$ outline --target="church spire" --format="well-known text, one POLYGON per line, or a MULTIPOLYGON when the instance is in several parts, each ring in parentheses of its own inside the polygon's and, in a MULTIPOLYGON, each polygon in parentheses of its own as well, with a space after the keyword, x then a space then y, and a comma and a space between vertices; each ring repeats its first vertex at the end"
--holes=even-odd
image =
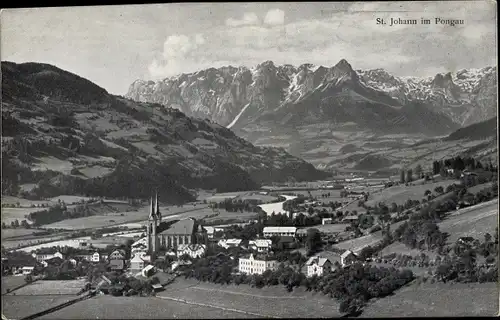
POLYGON ((161 213, 159 207, 158 194, 156 190, 156 197, 155 201, 156 205, 156 216, 159 220, 161 223, 161 213))
POLYGON ((155 209, 154 203, 153 201, 153 197, 151 197, 151 201, 150 212, 149 219, 154 219, 156 218, 155 209))

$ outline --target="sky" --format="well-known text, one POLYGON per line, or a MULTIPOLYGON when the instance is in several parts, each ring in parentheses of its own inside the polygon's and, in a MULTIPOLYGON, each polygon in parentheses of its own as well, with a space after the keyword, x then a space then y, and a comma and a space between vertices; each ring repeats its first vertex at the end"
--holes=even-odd
POLYGON ((431 76, 441 72, 451 72, 465 68, 478 68, 497 65, 496 22, 496 3, 492 1, 426 2, 268 3, 191 3, 49 8, 9 9, 1 11, 0 55, 2 61, 48 63, 77 74, 94 82, 114 94, 124 95, 132 82, 138 79, 155 80, 212 67, 219 67, 227 65, 252 67, 269 59, 277 64, 299 65, 309 63, 331 67, 344 58, 356 69, 384 68, 395 76, 431 76), (431 19, 431 25, 389 25, 391 19, 431 19), (464 20, 464 24, 455 26, 435 24, 435 18, 464 20), (386 19, 387 25, 377 24, 376 18, 386 19))

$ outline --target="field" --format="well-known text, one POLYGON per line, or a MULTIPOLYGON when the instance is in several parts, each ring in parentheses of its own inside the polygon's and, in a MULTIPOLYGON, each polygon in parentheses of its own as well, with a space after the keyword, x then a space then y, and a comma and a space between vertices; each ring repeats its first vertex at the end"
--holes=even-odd
MULTIPOLYGON (((65 220, 46 225, 43 227, 48 229, 53 228, 74 230, 92 228, 99 228, 118 225, 133 222, 139 222, 147 220, 150 210, 149 206, 145 206, 134 211, 114 212, 104 215, 98 215, 65 220)), ((197 205, 199 206, 191 205, 185 205, 181 207, 174 206, 160 207, 160 210, 165 218, 168 218, 168 215, 185 212, 193 210, 203 209, 205 206, 197 205)))
POLYGON ((76 295, 84 286, 86 280, 39 280, 19 289, 15 291, 16 296, 28 296, 32 295, 36 296, 43 295, 76 295))
POLYGON ((261 289, 253 288, 247 285, 229 285, 225 286, 207 283, 200 283, 194 280, 187 280, 178 278, 173 284, 168 286, 165 291, 157 294, 164 299, 181 299, 193 303, 202 303, 223 308, 229 308, 243 312, 248 312, 255 316, 268 317, 298 317, 302 318, 313 317, 336 317, 340 315, 338 311, 338 305, 335 300, 318 293, 314 294, 306 291, 302 288, 298 288, 291 293, 286 292, 283 286, 265 287, 261 289))
POLYGON ((398 291, 394 295, 375 301, 367 306, 361 317, 451 317, 474 316, 493 316, 497 314, 499 306, 498 295, 498 288, 496 283, 476 283, 470 284, 454 283, 440 284, 423 284, 421 285, 413 284, 398 291))
POLYGON ((197 319, 224 318, 228 319, 235 318, 255 318, 255 316, 222 309, 196 305, 188 305, 181 302, 165 300, 158 298, 134 297, 116 297, 105 295, 85 300, 41 317, 38 319, 164 319, 168 318, 197 319))
POLYGON ((43 244, 32 245, 32 246, 22 248, 18 249, 21 251, 28 252, 28 253, 39 248, 46 247, 59 246, 63 247, 64 246, 77 247, 79 246, 79 242, 83 240, 90 240, 89 236, 85 237, 83 237, 74 239, 62 240, 55 241, 43 244))
MULTIPOLYGON (((351 250, 357 252, 367 246, 373 246, 380 242, 383 239, 381 230, 376 232, 354 239, 344 241, 334 245, 337 248, 345 250, 351 250)), ((391 225, 391 230, 395 230, 398 226, 404 223, 406 221, 400 221, 391 225)))
POLYGON ((17 219, 20 224, 22 220, 27 220, 27 221, 30 225, 32 222, 28 220, 25 216, 27 216, 29 213, 39 211, 43 209, 41 208, 22 207, 20 208, 8 208, 5 207, 1 208, 1 221, 4 222, 9 225, 17 219))
POLYGON ((11 276, 2 276, 1 279, 2 288, 1 293, 2 291, 2 296, 6 293, 7 289, 12 289, 25 283, 24 278, 24 276, 15 276, 9 275, 11 276))
POLYGON ((338 233, 345 232, 346 227, 351 225, 349 224, 327 224, 325 225, 320 225, 303 228, 304 229, 309 229, 313 228, 317 229, 321 232, 326 233, 338 233))
POLYGON ((2 314, 9 319, 20 319, 56 306, 76 298, 78 297, 74 295, 59 295, 53 296, 49 295, 37 296, 24 296, 2 295, 2 314))
POLYGON ((380 253, 381 256, 385 256, 390 254, 393 253, 406 255, 414 257, 420 256, 421 253, 424 253, 431 258, 434 258, 437 254, 431 251, 415 249, 412 249, 408 247, 404 244, 398 241, 396 241, 383 249, 380 253))
POLYGON ((498 226, 498 199, 490 201, 474 206, 458 210, 443 221, 439 223, 440 230, 447 232, 450 234, 448 241, 452 243, 456 241, 459 237, 466 236, 470 236, 482 241, 486 232, 493 234, 496 226, 498 226))
POLYGON ((8 249, 12 248, 16 248, 19 246, 26 246, 31 245, 35 246, 39 243, 48 242, 53 242, 60 241, 66 236, 58 234, 54 234, 56 235, 47 236, 33 237, 24 237, 21 239, 13 239, 3 240, 2 243, 3 246, 8 249))
POLYGON ((29 235, 33 235, 36 232, 40 232, 40 230, 34 229, 16 228, 18 229, 2 229, 1 232, 1 239, 3 240, 8 238, 25 236, 29 235))
POLYGON ((442 186, 445 190, 448 185, 455 183, 457 184, 461 182, 458 180, 445 180, 447 181, 434 182, 436 183, 417 184, 406 187, 403 183, 403 185, 394 186, 383 190, 372 197, 366 202, 366 206, 376 206, 379 202, 383 202, 387 205, 389 205, 393 202, 397 204, 404 204, 408 199, 415 200, 421 200, 424 196, 425 191, 428 190, 434 192, 435 187, 442 186))

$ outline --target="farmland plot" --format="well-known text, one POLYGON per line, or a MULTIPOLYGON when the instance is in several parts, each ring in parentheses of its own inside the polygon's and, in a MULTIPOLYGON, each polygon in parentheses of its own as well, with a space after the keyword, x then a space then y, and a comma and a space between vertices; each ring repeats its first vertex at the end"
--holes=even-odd
POLYGON ((7 289, 11 290, 25 283, 24 276, 16 276, 10 275, 8 276, 2 276, 1 279, 2 291, 1 289, 2 294, 2 298, 7 291, 7 289))
POLYGON ((186 319, 245 318, 256 318, 256 316, 222 309, 197 305, 189 305, 182 302, 172 301, 157 298, 135 297, 116 297, 105 295, 85 300, 39 318, 41 319, 158 319, 175 318, 186 319))
POLYGON ((337 317, 340 315, 338 311, 338 305, 336 301, 319 293, 313 293, 307 292, 302 288, 294 289, 294 292, 289 293, 281 286, 265 287, 261 289, 253 288, 247 285, 219 285, 208 283, 199 283, 193 279, 187 280, 178 278, 179 282, 167 287, 165 291, 157 296, 167 299, 182 299, 188 302, 195 303, 202 303, 221 308, 230 308, 253 314, 256 316, 273 317, 300 317, 304 318, 313 317, 337 317))
POLYGON ((361 317, 439 317, 486 316, 493 316, 497 314, 499 306, 498 293, 498 288, 496 283, 472 283, 470 284, 460 283, 434 284, 423 284, 421 285, 413 284, 398 291, 393 295, 375 301, 367 306, 361 317))
POLYGON ((31 235, 35 233, 40 231, 41 230, 33 229, 18 228, 14 229, 2 229, 1 232, 1 239, 3 240, 7 238, 24 236, 31 235))
POLYGON ((84 286, 86 280, 39 280, 19 289, 15 292, 16 296, 41 295, 76 295, 84 286))
POLYGON ((33 295, 29 296, 24 296, 2 295, 2 314, 9 319, 20 319, 56 306, 69 301, 75 299, 76 295, 49 295, 37 296, 33 295))
POLYGON ((424 196, 425 191, 429 190, 433 192, 436 187, 440 186, 446 189, 447 186, 454 183, 459 185, 460 181, 458 180, 447 180, 433 183, 421 184, 417 184, 412 186, 408 186, 402 185, 395 186, 385 189, 378 193, 373 195, 365 204, 369 206, 375 206, 380 202, 384 202, 387 206, 394 202, 399 205, 404 203, 408 200, 421 200, 424 196))
POLYGON ((438 224, 441 231, 449 232, 450 236, 447 240, 452 243, 456 241, 459 237, 466 236, 470 236, 480 240, 484 239, 484 234, 487 233, 493 234, 496 226, 498 225, 498 199, 479 204, 475 206, 459 210, 451 215, 443 221, 438 224))

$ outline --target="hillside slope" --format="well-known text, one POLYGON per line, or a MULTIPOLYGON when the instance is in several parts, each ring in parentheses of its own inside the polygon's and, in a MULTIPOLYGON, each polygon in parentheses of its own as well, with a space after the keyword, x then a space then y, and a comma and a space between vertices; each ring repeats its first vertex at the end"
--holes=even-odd
POLYGON ((35 63, 16 64, 2 61, 2 170, 2 193, 15 194, 23 184, 37 183, 36 187, 29 192, 34 197, 44 197, 62 194, 83 194, 113 197, 149 197, 153 189, 157 189, 166 201, 179 202, 193 199, 189 189, 202 188, 229 191, 253 189, 262 183, 292 179, 300 180, 320 178, 326 175, 309 164, 288 154, 282 149, 257 147, 238 137, 228 129, 212 122, 189 118, 179 111, 156 104, 135 102, 122 97, 114 96, 87 80, 50 65, 35 63))

